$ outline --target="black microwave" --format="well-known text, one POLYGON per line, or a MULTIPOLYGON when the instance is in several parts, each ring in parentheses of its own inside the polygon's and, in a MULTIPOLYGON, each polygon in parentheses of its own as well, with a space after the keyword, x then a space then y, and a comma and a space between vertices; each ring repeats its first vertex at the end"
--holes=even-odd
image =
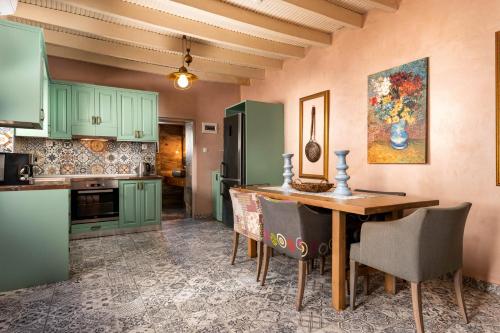
POLYGON ((29 184, 30 180, 32 177, 31 154, 13 153, 6 153, 0 152, 0 185, 18 185, 29 184))

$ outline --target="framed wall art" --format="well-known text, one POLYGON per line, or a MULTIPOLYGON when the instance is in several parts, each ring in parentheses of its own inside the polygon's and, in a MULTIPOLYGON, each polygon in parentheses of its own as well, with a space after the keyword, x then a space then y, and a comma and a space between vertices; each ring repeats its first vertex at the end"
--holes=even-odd
POLYGON ((427 162, 427 116, 428 58, 424 58, 368 76, 368 163, 422 164, 427 162))
POLYGON ((323 179, 328 180, 328 153, 329 131, 329 112, 330 96, 329 90, 300 98, 299 129, 299 178, 323 179))
POLYGON ((495 77, 496 83, 496 185, 500 187, 500 31, 496 33, 496 53, 495 57, 496 63, 496 73, 495 77))

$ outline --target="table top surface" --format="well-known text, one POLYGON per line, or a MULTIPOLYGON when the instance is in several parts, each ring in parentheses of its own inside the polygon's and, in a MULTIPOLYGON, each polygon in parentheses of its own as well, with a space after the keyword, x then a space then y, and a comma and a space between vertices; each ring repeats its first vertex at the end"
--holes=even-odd
MULTIPOLYGON (((331 198, 312 194, 298 193, 291 193, 279 188, 274 189, 264 188, 261 186, 243 186, 236 189, 245 192, 254 192, 274 199, 285 200, 291 200, 303 203, 308 205, 326 208, 339 211, 365 215, 403 210, 406 209, 412 209, 439 205, 439 200, 435 199, 430 199, 413 196, 402 196, 378 194, 371 196, 360 198, 344 200, 339 198, 331 198)), ((367 193, 358 193, 362 195, 367 193)))

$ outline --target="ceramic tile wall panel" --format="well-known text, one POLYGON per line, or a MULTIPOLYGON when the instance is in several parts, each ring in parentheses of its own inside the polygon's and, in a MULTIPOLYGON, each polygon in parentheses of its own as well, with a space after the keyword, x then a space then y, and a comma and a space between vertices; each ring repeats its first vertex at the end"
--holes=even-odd
POLYGON ((12 152, 13 150, 13 145, 14 131, 12 128, 8 128, 0 127, 0 152, 12 152))
POLYGON ((39 168, 35 168, 36 174, 40 175, 89 174, 124 174, 133 173, 136 166, 142 161, 155 164, 156 145, 152 143, 124 142, 112 141, 86 140, 54 140, 37 138, 17 137, 15 144, 15 152, 35 154, 36 164, 39 168))

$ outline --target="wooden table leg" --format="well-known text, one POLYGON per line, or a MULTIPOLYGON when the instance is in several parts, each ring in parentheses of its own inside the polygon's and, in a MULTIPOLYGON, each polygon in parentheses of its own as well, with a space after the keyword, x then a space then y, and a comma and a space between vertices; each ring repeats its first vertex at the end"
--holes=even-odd
POLYGON ((344 310, 345 306, 345 268, 346 242, 345 235, 346 215, 344 212, 332 210, 332 215, 332 288, 332 307, 338 311, 344 310))
POLYGON ((247 253, 249 258, 253 258, 257 257, 257 243, 255 240, 248 238, 247 243, 247 253))
MULTIPOLYGON (((385 291, 390 294, 396 294, 397 291, 396 286, 396 277, 392 275, 386 273, 385 275, 385 279, 384 283, 385 291)), ((387 216, 387 220, 389 221, 398 219, 403 217, 403 212, 402 210, 393 211, 393 212, 387 216)))

